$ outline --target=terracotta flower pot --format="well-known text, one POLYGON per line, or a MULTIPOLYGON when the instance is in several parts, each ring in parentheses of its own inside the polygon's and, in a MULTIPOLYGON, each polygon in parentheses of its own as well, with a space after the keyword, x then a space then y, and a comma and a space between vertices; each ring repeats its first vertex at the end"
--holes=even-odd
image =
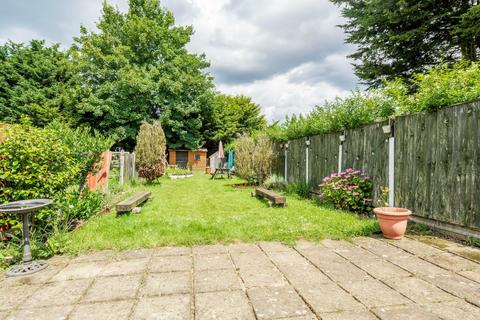
POLYGON ((386 238, 393 239, 401 239, 404 235, 406 230, 408 219, 411 214, 411 211, 405 208, 387 207, 380 207, 374 209, 374 213, 375 213, 380 225, 383 234, 386 238))

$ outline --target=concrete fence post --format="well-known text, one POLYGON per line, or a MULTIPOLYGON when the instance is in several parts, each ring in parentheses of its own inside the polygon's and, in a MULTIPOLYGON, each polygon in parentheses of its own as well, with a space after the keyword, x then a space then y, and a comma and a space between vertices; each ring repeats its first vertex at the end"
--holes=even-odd
POLYGON ((286 182, 288 183, 288 141, 285 145, 284 154, 285 158, 284 165, 284 177, 286 182))
POLYGON ((308 137, 305 143, 306 161, 305 179, 305 182, 308 186, 309 180, 309 154, 310 140, 308 137))
POLYGON ((343 134, 339 136, 340 143, 339 145, 338 162, 338 172, 339 174, 342 170, 343 154, 343 144, 345 140, 345 133, 341 133, 343 134))

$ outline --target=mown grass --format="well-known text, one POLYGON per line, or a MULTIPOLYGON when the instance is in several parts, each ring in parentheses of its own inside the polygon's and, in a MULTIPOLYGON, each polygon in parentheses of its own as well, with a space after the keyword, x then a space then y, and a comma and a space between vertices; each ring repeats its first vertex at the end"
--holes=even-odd
POLYGON ((168 245, 188 245, 235 242, 239 241, 250 242, 262 240, 276 240, 291 244, 300 238, 316 241, 326 238, 346 238, 378 232, 379 228, 375 220, 362 218, 353 214, 317 206, 313 201, 301 199, 292 195, 287 196, 288 208, 270 208, 265 201, 250 197, 252 188, 236 189, 231 186, 242 181, 236 178, 229 180, 209 180, 209 176, 197 172, 193 178, 182 180, 170 180, 163 177, 157 185, 139 184, 129 189, 124 198, 138 191, 148 190, 152 192, 152 198, 144 205, 140 214, 133 214, 117 217, 114 213, 104 216, 95 217, 80 229, 70 234, 68 251, 75 252, 100 249, 120 249, 150 247, 168 245))

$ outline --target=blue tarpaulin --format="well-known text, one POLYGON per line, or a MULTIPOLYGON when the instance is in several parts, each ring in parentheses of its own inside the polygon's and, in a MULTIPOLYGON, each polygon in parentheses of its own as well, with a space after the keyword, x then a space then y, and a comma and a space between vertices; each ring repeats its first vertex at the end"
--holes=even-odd
POLYGON ((231 169, 233 166, 233 161, 234 155, 233 151, 230 150, 228 153, 228 169, 231 169))

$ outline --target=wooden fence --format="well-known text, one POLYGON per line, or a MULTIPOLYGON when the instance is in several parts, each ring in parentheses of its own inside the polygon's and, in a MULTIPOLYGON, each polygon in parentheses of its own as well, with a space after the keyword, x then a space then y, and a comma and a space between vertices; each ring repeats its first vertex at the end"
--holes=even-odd
POLYGON ((289 183, 305 182, 317 186, 324 177, 334 172, 348 168, 358 169, 372 177, 374 185, 374 202, 378 199, 381 186, 392 186, 391 205, 410 208, 422 222, 429 221, 439 227, 455 232, 457 227, 466 227, 476 232, 480 229, 480 102, 473 102, 439 110, 433 113, 422 113, 394 118, 393 126, 388 122, 377 123, 341 133, 331 133, 293 140, 276 146, 277 159, 274 168, 276 173, 286 178, 289 183), (390 128, 394 129, 389 133, 384 133, 390 128))
POLYGON ((111 168, 118 168, 118 175, 119 185, 123 185, 123 184, 136 179, 138 176, 135 165, 135 153, 133 153, 122 151, 117 152, 112 152, 111 168))

